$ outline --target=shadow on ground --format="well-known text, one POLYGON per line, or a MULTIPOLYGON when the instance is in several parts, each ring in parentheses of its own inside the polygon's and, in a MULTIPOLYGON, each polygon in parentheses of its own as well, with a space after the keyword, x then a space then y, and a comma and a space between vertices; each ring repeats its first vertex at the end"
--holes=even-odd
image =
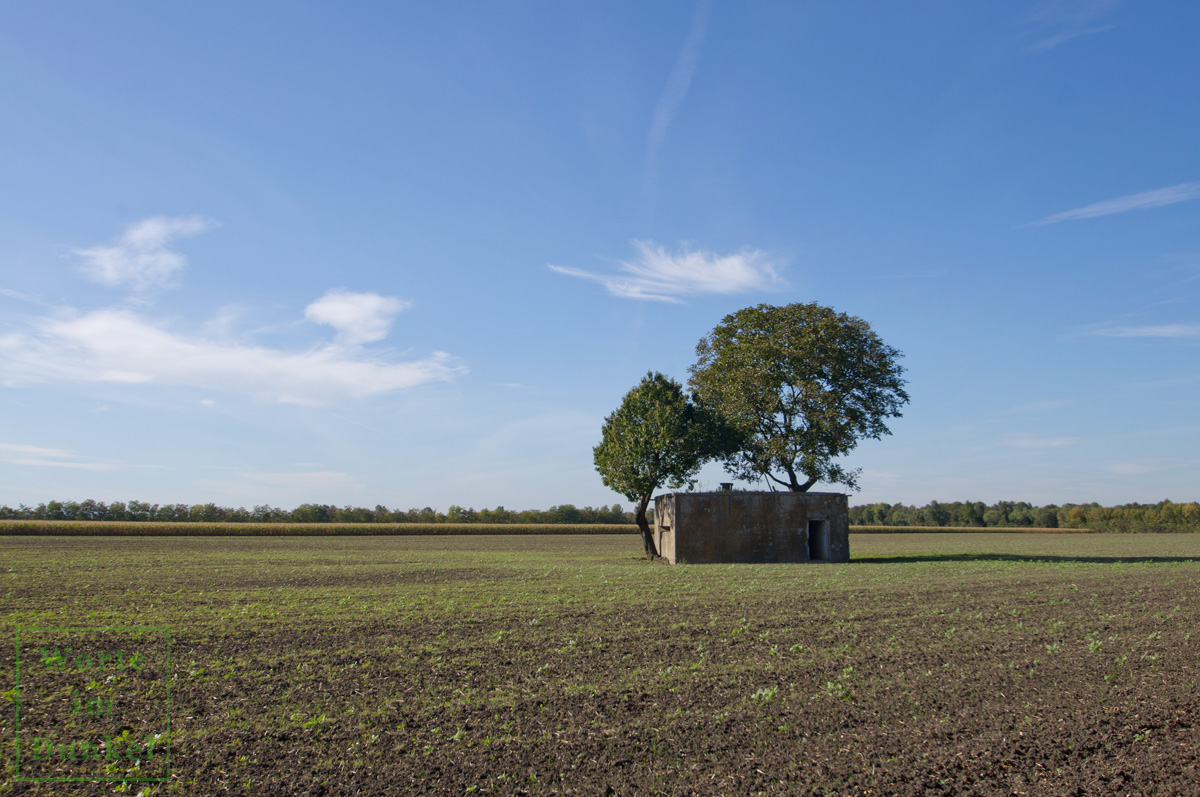
POLYGON ((883 564, 929 562, 986 562, 1063 563, 1083 563, 1106 564, 1129 563, 1177 563, 1200 562, 1200 557, 1178 556, 1084 556, 1038 555, 995 553, 959 553, 955 554, 926 554, 852 557, 850 564, 883 564))

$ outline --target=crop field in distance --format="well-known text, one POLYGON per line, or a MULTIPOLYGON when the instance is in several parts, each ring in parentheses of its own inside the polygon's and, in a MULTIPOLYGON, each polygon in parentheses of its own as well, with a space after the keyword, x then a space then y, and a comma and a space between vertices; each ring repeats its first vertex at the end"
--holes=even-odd
POLYGON ((1 795, 667 794, 1194 794, 1200 774, 1200 534, 852 534, 850 564, 666 566, 642 561, 637 535, 391 537, 0 537, 1 795))

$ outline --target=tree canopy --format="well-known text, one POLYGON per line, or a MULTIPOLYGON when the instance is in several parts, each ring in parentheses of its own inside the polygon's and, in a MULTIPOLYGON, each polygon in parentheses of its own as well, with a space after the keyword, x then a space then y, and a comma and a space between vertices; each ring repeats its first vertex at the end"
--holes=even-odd
POLYGON ((679 383, 657 372, 650 372, 626 395, 617 409, 606 418, 602 428, 602 441, 593 449, 595 466, 605 485, 636 503, 635 519, 644 540, 647 557, 654 560, 659 554, 649 528, 645 510, 655 490, 665 483, 674 488, 687 485, 705 462, 729 455, 741 443, 736 433, 718 414, 691 401, 679 383))
POLYGON ((841 483, 855 489, 859 471, 845 469, 833 460, 852 450, 862 438, 876 439, 891 433, 884 420, 901 415, 900 408, 909 401, 897 350, 885 344, 863 320, 814 303, 781 306, 757 305, 729 315, 697 345, 698 362, 691 368, 691 385, 700 403, 722 414, 744 437, 740 451, 726 458, 725 469, 737 478, 749 480, 767 478, 794 491, 804 492, 817 482, 841 483))

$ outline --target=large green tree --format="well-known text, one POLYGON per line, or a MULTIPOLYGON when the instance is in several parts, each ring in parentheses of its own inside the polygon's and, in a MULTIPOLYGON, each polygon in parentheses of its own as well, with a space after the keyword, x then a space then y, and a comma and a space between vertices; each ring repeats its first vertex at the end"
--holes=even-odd
POLYGON ((793 491, 804 492, 817 482, 841 483, 855 489, 859 471, 845 469, 833 460, 852 450, 862 438, 878 439, 889 432, 885 419, 901 416, 900 408, 909 401, 897 350, 885 344, 863 320, 814 303, 781 306, 759 305, 729 315, 697 345, 698 362, 691 368, 690 383, 701 404, 717 410, 742 432, 746 440, 739 452, 725 460, 726 470, 737 478, 752 480, 766 478, 793 491))
POLYGON ((716 412, 698 406, 687 396, 679 383, 657 372, 650 372, 626 395, 617 409, 606 418, 602 428, 602 441, 593 449, 595 466, 605 485, 636 503, 635 519, 643 539, 647 559, 660 558, 648 522, 646 510, 654 491, 665 482, 674 489, 688 484, 706 461, 727 456, 740 445, 740 437, 716 412))

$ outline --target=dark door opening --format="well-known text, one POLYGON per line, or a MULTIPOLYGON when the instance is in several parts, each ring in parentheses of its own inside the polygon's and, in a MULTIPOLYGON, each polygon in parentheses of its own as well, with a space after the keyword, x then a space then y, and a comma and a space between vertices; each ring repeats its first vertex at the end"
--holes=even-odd
POLYGON ((827 561, 829 557, 829 520, 809 520, 808 525, 808 552, 810 561, 827 561))

